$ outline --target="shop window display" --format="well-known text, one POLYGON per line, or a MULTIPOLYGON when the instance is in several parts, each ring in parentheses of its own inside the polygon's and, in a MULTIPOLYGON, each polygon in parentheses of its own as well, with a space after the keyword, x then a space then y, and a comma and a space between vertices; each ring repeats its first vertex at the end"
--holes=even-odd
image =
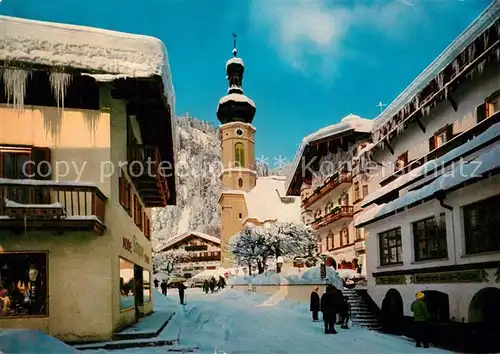
POLYGON ((0 317, 33 316, 48 316, 47 291, 47 253, 0 253, 0 317))
POLYGON ((120 258, 120 310, 126 310, 134 308, 135 304, 134 295, 135 290, 134 269, 134 263, 131 262, 123 258, 120 258))
POLYGON ((148 270, 143 270, 143 280, 144 302, 151 302, 151 294, 150 275, 150 271, 148 270))

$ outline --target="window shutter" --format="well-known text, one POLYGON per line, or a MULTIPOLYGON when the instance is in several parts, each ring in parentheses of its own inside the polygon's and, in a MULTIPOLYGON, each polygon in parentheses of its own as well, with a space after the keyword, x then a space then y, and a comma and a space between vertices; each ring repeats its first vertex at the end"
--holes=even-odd
POLYGON ((429 151, 433 151, 435 148, 435 137, 433 136, 429 138, 429 151))
POLYGON ((487 118, 487 108, 486 110, 487 103, 485 102, 476 108, 476 113, 477 121, 478 123, 482 121, 487 118))
POLYGON ((51 159, 50 148, 34 147, 32 149, 32 161, 35 163, 32 166, 34 175, 34 179, 41 180, 51 180, 51 159))
POLYGON ((451 124, 446 127, 446 141, 449 141, 453 139, 453 125, 451 124))

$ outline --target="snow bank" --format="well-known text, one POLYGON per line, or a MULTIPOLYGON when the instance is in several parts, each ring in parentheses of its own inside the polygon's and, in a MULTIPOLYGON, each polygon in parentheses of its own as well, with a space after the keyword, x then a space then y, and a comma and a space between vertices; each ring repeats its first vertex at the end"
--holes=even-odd
POLYGON ((367 210, 365 210, 356 217, 354 222, 356 226, 366 223, 374 219, 410 205, 431 196, 438 191, 445 191, 471 179, 480 177, 484 174, 495 168, 500 167, 500 144, 479 155, 476 159, 469 162, 463 162, 449 172, 442 175, 430 183, 417 190, 411 191, 400 197, 386 204, 382 204, 378 206, 373 206, 367 210))
POLYGON ((131 34, 89 27, 29 20, 5 16, 0 16, 0 61, 13 61, 44 65, 55 67, 70 67, 75 69, 86 70, 96 74, 108 74, 107 80, 110 81, 109 73, 118 77, 145 78, 159 75, 162 79, 165 89, 164 93, 174 113, 175 98, 166 47, 159 39, 147 36, 131 34))
POLYGON ((327 279, 321 279, 319 266, 316 267, 307 268, 299 272, 297 268, 292 268, 297 270, 295 271, 289 270, 279 274, 271 271, 253 276, 241 277, 231 277, 228 282, 229 285, 318 285, 328 283, 332 284, 339 289, 343 289, 343 281, 333 267, 327 267, 327 279))

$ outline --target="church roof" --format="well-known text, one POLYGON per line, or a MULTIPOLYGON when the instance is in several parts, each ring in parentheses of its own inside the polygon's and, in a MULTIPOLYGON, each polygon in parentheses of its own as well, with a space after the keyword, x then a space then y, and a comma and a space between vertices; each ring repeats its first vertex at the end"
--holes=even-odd
POLYGON ((216 237, 200 232, 194 231, 193 231, 190 231, 182 233, 176 235, 168 240, 162 247, 158 252, 162 252, 165 251, 173 246, 178 243, 192 236, 198 237, 206 240, 220 245, 220 239, 216 237))
POLYGON ((244 195, 248 213, 248 219, 256 219, 261 222, 269 221, 273 220, 300 223, 300 198, 294 197, 286 197, 285 192, 285 176, 270 176, 257 178, 256 186, 244 195))

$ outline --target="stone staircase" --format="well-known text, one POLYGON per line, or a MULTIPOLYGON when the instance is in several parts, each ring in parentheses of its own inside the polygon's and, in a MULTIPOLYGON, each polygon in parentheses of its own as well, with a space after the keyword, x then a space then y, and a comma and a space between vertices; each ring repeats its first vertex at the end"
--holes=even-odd
POLYGON ((358 294, 355 289, 344 289, 343 292, 344 296, 348 296, 348 301, 351 307, 351 314, 352 316, 351 320, 353 324, 362 327, 372 330, 381 330, 381 325, 376 314, 371 311, 368 304, 363 297, 358 294))

